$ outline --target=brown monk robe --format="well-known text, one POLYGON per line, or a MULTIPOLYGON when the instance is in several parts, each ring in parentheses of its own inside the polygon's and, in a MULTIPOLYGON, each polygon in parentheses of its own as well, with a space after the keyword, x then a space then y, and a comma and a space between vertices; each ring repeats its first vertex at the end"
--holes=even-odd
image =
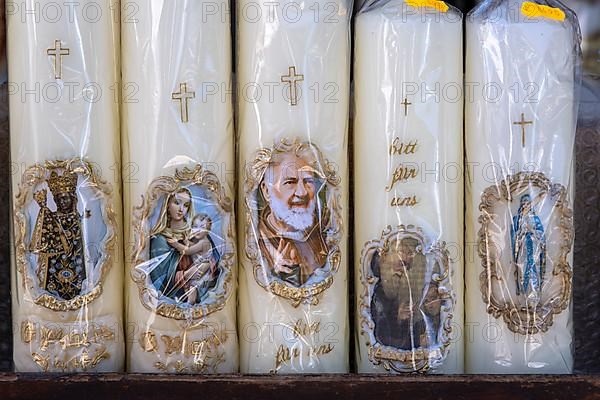
POLYGON ((373 318, 375 325, 375 336, 380 343, 403 350, 411 350, 432 345, 435 340, 435 331, 438 325, 440 303, 436 283, 430 282, 426 285, 425 278, 427 261, 425 255, 415 252, 418 242, 410 237, 390 242, 390 249, 382 255, 375 255, 372 261, 373 272, 381 279, 376 286, 371 306, 373 318), (426 321, 430 322, 433 340, 428 339, 426 321))

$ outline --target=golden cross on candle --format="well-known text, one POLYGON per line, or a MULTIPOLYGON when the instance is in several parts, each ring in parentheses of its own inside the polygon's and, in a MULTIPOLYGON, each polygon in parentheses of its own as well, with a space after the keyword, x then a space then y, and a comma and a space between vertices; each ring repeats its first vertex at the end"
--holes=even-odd
POLYGON ((405 97, 404 102, 400 103, 403 105, 404 105, 405 111, 405 116, 407 116, 408 106, 413 104, 407 101, 409 100, 406 98, 405 97))
POLYGON ((180 83, 180 87, 179 92, 172 93, 172 100, 179 100, 180 104, 180 109, 181 119, 183 123, 187 123, 189 121, 188 116, 188 100, 195 98, 195 92, 187 92, 187 83, 180 83))
POLYGON ((70 49, 66 48, 62 48, 61 42, 58 38, 54 42, 54 48, 47 49, 47 54, 54 57, 54 63, 55 79, 62 79, 62 57, 70 54, 70 49))
POLYGON ((524 115, 524 113, 521 113, 521 120, 517 122, 513 122, 514 125, 520 125, 522 129, 522 147, 525 147, 526 139, 526 128, 525 130, 526 125, 532 125, 534 121, 526 121, 524 115))
POLYGON ((281 82, 287 83, 289 84, 290 100, 290 105, 295 107, 298 103, 298 98, 297 83, 304 80, 304 74, 296 74, 296 67, 292 65, 289 69, 288 75, 281 76, 281 82))

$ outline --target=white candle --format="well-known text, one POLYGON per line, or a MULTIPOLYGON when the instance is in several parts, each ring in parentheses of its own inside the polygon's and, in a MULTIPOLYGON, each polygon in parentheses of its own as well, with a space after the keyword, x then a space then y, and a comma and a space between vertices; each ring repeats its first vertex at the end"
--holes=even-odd
POLYGON ((13 265, 13 284, 14 360, 17 371, 38 372, 121 371, 124 363, 124 343, 122 321, 122 253, 119 161, 120 157, 118 111, 114 94, 118 84, 119 52, 117 22, 109 0, 59 8, 60 13, 46 14, 40 4, 33 1, 7 4, 8 52, 11 87, 10 106, 12 159, 14 170, 12 182, 16 255, 13 265))
POLYGON ((413 8, 401 0, 395 0, 359 13, 356 18, 354 75, 355 85, 355 166, 355 235, 356 273, 357 363, 359 372, 422 372, 461 373, 463 369, 462 317, 463 313, 463 267, 459 249, 462 249, 463 202, 462 155, 462 19, 461 11, 451 8, 440 11, 429 8, 413 8), (395 273, 391 270, 403 265, 408 266, 407 270, 395 273))
POLYGON ((349 37, 350 1, 342 0, 305 3, 286 1, 275 4, 267 1, 242 0, 237 3, 238 38, 239 178, 239 222, 241 271, 239 297, 240 366, 243 373, 279 373, 346 372, 348 368, 347 241, 348 221, 347 138, 349 83, 349 37))
POLYGON ((498 3, 485 2, 470 14, 467 29, 467 85, 475 96, 467 100, 466 129, 467 156, 466 273, 466 370, 471 373, 569 373, 572 369, 571 282, 573 231, 572 211, 573 189, 573 153, 576 110, 574 96, 575 61, 579 53, 578 29, 575 15, 555 1, 543 2, 544 7, 526 2, 511 0, 498 3), (567 19, 559 20, 563 11, 567 19), (539 16, 524 17, 533 13, 539 16))
POLYGON ((131 1, 137 11, 134 23, 123 23, 123 76, 125 89, 131 84, 135 90, 135 101, 125 101, 124 163, 131 175, 125 178, 126 225, 131 243, 131 265, 127 278, 127 315, 130 326, 129 370, 136 372, 228 373, 238 372, 238 345, 236 331, 236 286, 235 235, 232 198, 234 165, 230 30, 228 1, 194 1, 158 2, 150 0, 131 1))

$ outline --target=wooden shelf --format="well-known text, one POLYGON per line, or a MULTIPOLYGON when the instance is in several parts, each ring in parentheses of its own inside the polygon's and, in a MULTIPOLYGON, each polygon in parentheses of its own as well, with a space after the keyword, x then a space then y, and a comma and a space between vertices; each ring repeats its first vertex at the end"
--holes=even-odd
POLYGON ((331 375, 259 376, 237 375, 213 376, 167 375, 115 374, 49 375, 0 373, 0 398, 4 400, 23 399, 47 400, 52 399, 118 399, 171 400, 180 398, 197 399, 241 399, 245 400, 260 399, 298 399, 311 400, 341 398, 345 400, 356 399, 392 400, 413 399, 420 400, 450 398, 485 400, 552 399, 556 398, 581 400, 600 399, 600 375, 523 376, 497 375, 429 376, 331 375))

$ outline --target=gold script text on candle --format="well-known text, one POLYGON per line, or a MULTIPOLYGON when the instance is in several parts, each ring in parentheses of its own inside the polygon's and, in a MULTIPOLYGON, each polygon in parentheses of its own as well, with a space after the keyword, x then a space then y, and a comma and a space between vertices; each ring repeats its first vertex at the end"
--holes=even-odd
MULTIPOLYGON (((227 340, 227 335, 225 331, 216 332, 203 339, 199 340, 190 341, 187 335, 173 336, 163 335, 160 338, 164 345, 164 355, 181 354, 187 356, 199 356, 206 352, 209 348, 218 346, 227 340)), ((156 338, 155 333, 150 331, 142 334, 140 344, 146 352, 160 351, 160 347, 156 338)))
MULTIPOLYGON (((111 341, 115 340, 115 332, 108 327, 103 325, 98 325, 78 331, 74 329, 70 332, 65 333, 63 328, 50 325, 46 326, 40 326, 39 336, 40 338, 40 351, 46 351, 51 344, 60 344, 62 349, 82 347, 88 347, 92 344, 102 344, 103 341, 111 341)), ((33 342, 38 335, 37 324, 30 321, 23 321, 21 327, 21 340, 28 344, 33 342)))
POLYGON ((40 325, 38 334, 38 325, 30 321, 23 321, 21 328, 21 340, 25 343, 32 343, 36 337, 40 337, 39 348, 32 353, 32 359, 45 373, 50 369, 66 371, 76 369, 86 370, 96 367, 101 361, 110 357, 104 343, 115 340, 115 332, 105 325, 97 325, 90 328, 79 329, 75 328, 66 333, 64 328, 50 325, 46 326, 40 325), (59 345, 63 352, 69 349, 83 349, 82 353, 67 360, 46 353, 53 345, 59 345))
POLYGON ((309 324, 302 319, 300 319, 294 323, 293 328, 293 333, 294 337, 307 336, 317 334, 320 330, 320 322, 316 322, 309 324))
MULTIPOLYGON (((300 349, 296 348, 291 349, 284 345, 280 345, 276 354, 275 371, 276 371, 285 363, 289 362, 293 359, 300 357, 300 349)), ((333 351, 335 346, 332 343, 316 346, 312 346, 307 349, 306 354, 309 357, 324 355, 329 353, 333 351)))
MULTIPOLYGON (((157 362, 153 365, 157 370, 165 372, 174 371, 180 373, 197 373, 212 372, 216 371, 220 364, 225 362, 225 353, 220 351, 220 347, 228 340, 227 331, 221 330, 219 331, 211 331, 207 337, 199 340, 189 340, 189 333, 184 332, 177 336, 161 335, 160 337, 161 341, 164 345, 164 358, 167 359, 171 356, 176 355, 182 355, 186 357, 194 357, 189 364, 181 360, 176 360, 169 362, 157 362)), ((161 353, 161 348, 155 332, 151 331, 141 333, 139 343, 144 352, 152 352, 161 353)))
POLYGON ((399 138, 395 138, 393 142, 390 146, 389 153, 391 155, 406 155, 415 154, 416 152, 418 141, 411 141, 407 143, 402 142, 399 138))
MULTIPOLYGON (((291 325, 294 338, 313 336, 319 334, 321 330, 321 325, 320 321, 310 323, 304 319, 300 319, 291 325)), ((291 349, 284 345, 279 345, 275 358, 275 369, 271 372, 275 372, 280 369, 282 365, 291 361, 301 356, 301 350, 296 347, 291 349)), ((323 345, 309 346, 306 350, 306 356, 309 357, 324 355, 332 352, 335 346, 332 343, 322 344, 323 345)))
MULTIPOLYGON (((416 178, 418 175, 418 168, 411 166, 407 166, 400 164, 394 171, 391 182, 385 189, 388 193, 392 190, 396 183, 405 181, 416 178)), ((418 140, 412 140, 406 143, 400 140, 397 136, 393 141, 389 148, 389 156, 399 156, 416 154, 418 147, 418 140)), ((395 196, 391 201, 390 205, 393 207, 412 207, 418 204, 418 201, 415 195, 409 195, 407 196, 395 196)))

